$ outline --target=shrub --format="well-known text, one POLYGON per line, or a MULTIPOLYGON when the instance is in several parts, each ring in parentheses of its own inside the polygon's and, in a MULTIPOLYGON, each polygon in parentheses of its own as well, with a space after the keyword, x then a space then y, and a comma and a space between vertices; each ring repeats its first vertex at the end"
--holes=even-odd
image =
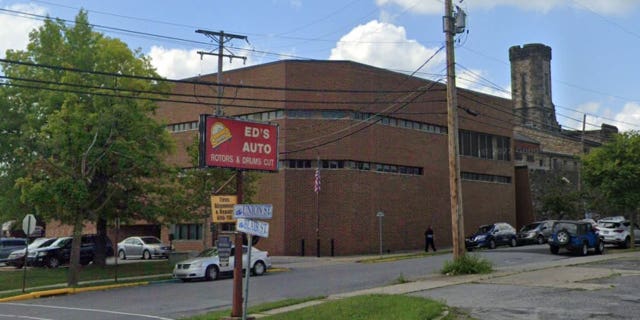
POLYGON ((442 274, 450 275, 473 274, 484 274, 489 273, 493 271, 493 265, 490 261, 483 258, 476 254, 465 254, 452 261, 445 261, 444 267, 441 271, 442 274))

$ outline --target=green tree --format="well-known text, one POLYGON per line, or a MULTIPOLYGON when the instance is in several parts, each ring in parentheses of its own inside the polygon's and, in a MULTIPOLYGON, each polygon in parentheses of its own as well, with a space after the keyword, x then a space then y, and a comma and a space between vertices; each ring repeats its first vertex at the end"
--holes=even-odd
POLYGON ((540 198, 541 208, 540 208, 544 215, 551 219, 555 219, 578 218, 580 215, 578 208, 579 208, 579 194, 568 179, 561 176, 551 178, 544 193, 540 198))
MULTIPOLYGON (((135 215, 150 220, 178 210, 184 199, 167 197, 170 191, 181 193, 180 185, 171 170, 163 164, 164 157, 173 149, 173 143, 165 127, 150 117, 157 107, 149 97, 160 97, 154 92, 168 92, 170 88, 166 84, 143 77, 158 77, 148 58, 137 52, 133 52, 120 40, 106 37, 92 30, 86 12, 80 11, 73 25, 69 26, 59 20, 46 19, 43 26, 31 32, 27 49, 22 51, 7 51, 7 59, 12 62, 3 64, 3 71, 7 78, 2 96, 6 97, 0 111, 7 120, 1 123, 1 161, 3 185, 15 180, 20 189, 22 202, 36 209, 39 216, 72 225, 74 238, 68 282, 71 287, 77 285, 78 280, 80 239, 85 221, 106 222, 117 216, 127 219, 135 215), (124 77, 119 75, 132 75, 137 77, 124 77)), ((1 201, 6 207, 12 192, 3 192, 1 201)))
MULTIPOLYGON (((616 135, 612 141, 607 143, 585 155, 583 161, 583 177, 586 184, 602 193, 608 203, 615 209, 629 214, 632 225, 637 220, 636 216, 640 203, 640 157, 640 133, 636 130, 616 135)), ((634 228, 630 228, 632 240, 634 237, 633 232, 634 228)), ((631 241, 633 247, 635 241, 631 241)))

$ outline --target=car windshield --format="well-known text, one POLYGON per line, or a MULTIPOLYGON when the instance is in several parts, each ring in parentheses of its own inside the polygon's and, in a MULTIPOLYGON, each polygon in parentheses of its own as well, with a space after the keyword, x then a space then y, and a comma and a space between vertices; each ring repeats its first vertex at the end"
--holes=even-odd
POLYGON ((49 245, 55 241, 55 238, 50 239, 48 238, 37 238, 30 244, 29 245, 29 249, 32 250, 37 248, 44 247, 49 245))
POLYGON ((577 225, 574 223, 565 223, 561 222, 555 224, 553 230, 555 232, 557 232, 561 230, 567 230, 569 233, 576 234, 577 229, 577 225))
POLYGON ((528 231, 534 230, 541 224, 539 223, 531 223, 533 224, 529 224, 522 227, 521 231, 525 232, 528 231))
POLYGON ((620 223, 616 222, 600 222, 599 225, 604 228, 616 228, 620 227, 620 223))
POLYGON ((63 247, 68 243, 72 241, 72 238, 60 238, 51 244, 52 247, 63 247))
POLYGON ((212 248, 206 249, 200 252, 197 257, 211 257, 216 256, 218 255, 216 246, 212 248))
POLYGON ((158 238, 154 237, 141 237, 141 240, 146 244, 160 244, 161 242, 158 238))
POLYGON ((478 230, 478 234, 482 234, 487 233, 491 230, 493 226, 491 225, 483 225, 485 226, 481 226, 478 230))

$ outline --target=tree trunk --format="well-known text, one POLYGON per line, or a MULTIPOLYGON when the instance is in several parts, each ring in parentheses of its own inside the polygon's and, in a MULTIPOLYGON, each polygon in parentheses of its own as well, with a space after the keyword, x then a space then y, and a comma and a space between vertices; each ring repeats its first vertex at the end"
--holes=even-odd
POLYGON ((73 229, 73 238, 68 273, 68 278, 67 283, 68 287, 76 287, 79 281, 80 261, 80 254, 81 242, 83 227, 83 220, 84 212, 80 212, 75 218, 73 229))
POLYGON ((95 254, 93 262, 95 265, 102 266, 106 266, 107 248, 107 221, 103 217, 99 217, 97 221, 97 227, 96 225, 97 232, 96 247, 95 254))

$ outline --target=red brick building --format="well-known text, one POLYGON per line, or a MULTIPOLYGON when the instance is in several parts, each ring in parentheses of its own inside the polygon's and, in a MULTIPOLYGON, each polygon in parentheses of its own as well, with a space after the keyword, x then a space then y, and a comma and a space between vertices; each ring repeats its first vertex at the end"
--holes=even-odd
MULTIPOLYGON (((213 114, 219 100, 225 116, 279 124, 279 172, 261 173, 254 202, 274 204, 274 213, 267 239, 262 239, 258 246, 275 255, 316 255, 316 236, 320 239, 321 256, 377 253, 380 249, 380 220, 382 220, 382 250, 393 252, 423 248, 425 227, 432 225, 436 235, 436 246, 445 247, 451 244, 451 227, 447 154, 446 85, 357 63, 345 61, 281 61, 224 72, 224 98, 217 100, 216 74, 193 78, 176 85, 172 99, 183 101, 161 103, 157 116, 167 123, 178 143, 178 152, 168 161, 190 167, 184 147, 197 135, 199 114, 213 114), (320 165, 321 189, 317 195, 314 191, 314 172, 320 165), (378 212, 384 212, 384 218, 377 218, 378 212)), ((465 228, 467 235, 481 224, 502 221, 515 225, 516 220, 512 101, 459 88, 460 157, 465 228)), ((201 247, 213 243, 209 222, 193 221, 161 231, 163 239, 174 233, 176 249, 201 247)))

